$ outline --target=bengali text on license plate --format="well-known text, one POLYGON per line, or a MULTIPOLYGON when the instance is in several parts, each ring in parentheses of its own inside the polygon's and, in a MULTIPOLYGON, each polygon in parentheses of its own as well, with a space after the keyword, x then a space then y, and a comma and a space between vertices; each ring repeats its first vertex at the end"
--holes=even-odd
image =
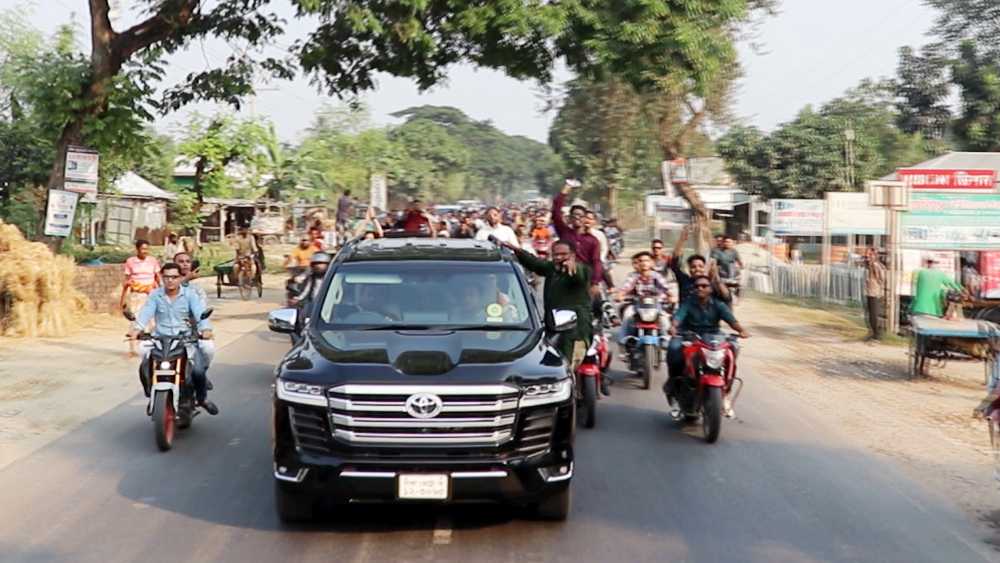
POLYGON ((401 474, 398 480, 398 498, 406 499, 444 500, 448 498, 449 488, 449 476, 444 474, 401 474))

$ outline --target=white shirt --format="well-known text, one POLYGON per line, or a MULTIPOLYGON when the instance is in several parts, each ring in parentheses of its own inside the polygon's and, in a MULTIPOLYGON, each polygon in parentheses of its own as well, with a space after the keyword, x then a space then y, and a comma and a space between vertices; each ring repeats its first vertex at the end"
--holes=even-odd
POLYGON ((501 241, 510 244, 515 247, 520 248, 518 237, 510 227, 499 223, 496 227, 486 224, 477 231, 475 239, 482 241, 488 240, 490 235, 501 241))
POLYGON ((601 229, 592 228, 587 232, 598 240, 600 256, 602 260, 607 260, 610 250, 608 240, 606 235, 601 229))

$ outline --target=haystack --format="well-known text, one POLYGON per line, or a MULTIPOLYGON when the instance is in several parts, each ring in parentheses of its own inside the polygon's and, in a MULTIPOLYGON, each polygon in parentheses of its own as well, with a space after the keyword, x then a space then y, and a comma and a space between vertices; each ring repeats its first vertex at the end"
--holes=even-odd
POLYGON ((26 241, 18 228, 0 221, 0 299, 8 302, 10 309, 5 317, 0 317, 0 333, 7 336, 64 336, 73 328, 88 309, 88 301, 73 285, 75 270, 74 262, 68 257, 54 255, 47 246, 41 243, 26 241))

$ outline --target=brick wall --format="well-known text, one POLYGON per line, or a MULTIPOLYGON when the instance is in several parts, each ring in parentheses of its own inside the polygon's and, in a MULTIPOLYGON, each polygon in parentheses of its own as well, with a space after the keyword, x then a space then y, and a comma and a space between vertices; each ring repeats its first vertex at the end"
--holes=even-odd
POLYGON ((77 266, 74 286, 90 300, 93 311, 115 314, 119 312, 118 306, 123 278, 123 264, 109 264, 100 266, 77 266))

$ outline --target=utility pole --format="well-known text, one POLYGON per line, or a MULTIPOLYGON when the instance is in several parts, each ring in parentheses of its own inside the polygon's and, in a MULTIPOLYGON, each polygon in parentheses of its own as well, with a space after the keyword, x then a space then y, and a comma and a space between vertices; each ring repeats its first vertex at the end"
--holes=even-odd
POLYGON ((855 184, 855 158, 854 145, 856 138, 856 134, 850 123, 844 131, 845 171, 845 183, 848 190, 851 190, 855 184))

